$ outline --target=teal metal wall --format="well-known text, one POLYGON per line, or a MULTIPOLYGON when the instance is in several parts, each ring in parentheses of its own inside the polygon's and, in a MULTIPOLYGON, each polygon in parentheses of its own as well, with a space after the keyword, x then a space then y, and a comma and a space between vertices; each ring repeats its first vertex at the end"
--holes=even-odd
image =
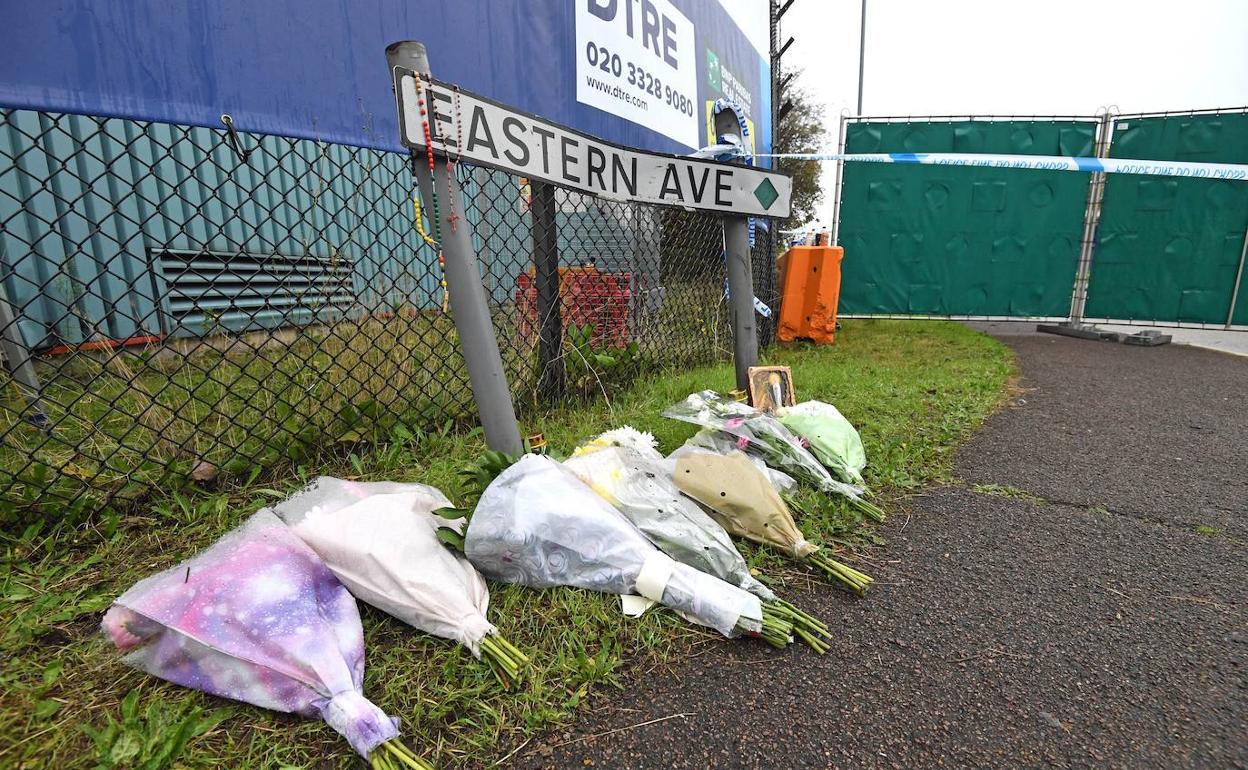
POLYGON ((326 319, 347 312, 371 312, 404 304, 429 306, 437 292, 435 253, 421 242, 411 226, 410 177, 402 155, 304 140, 244 135, 241 142, 251 153, 245 164, 216 130, 82 116, 6 110, 0 113, 0 256, 7 296, 17 310, 25 342, 34 349, 106 338, 199 334, 210 328, 264 328, 280 321, 326 319), (161 252, 186 254, 188 279, 172 287, 161 252))

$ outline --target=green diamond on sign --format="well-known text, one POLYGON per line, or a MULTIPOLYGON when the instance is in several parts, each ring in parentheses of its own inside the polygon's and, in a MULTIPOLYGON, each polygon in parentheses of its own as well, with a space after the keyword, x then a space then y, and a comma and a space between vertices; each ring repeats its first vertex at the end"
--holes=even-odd
POLYGON ((773 203, 779 198, 779 194, 770 180, 765 178, 754 190, 754 195, 765 210, 770 208, 773 203))

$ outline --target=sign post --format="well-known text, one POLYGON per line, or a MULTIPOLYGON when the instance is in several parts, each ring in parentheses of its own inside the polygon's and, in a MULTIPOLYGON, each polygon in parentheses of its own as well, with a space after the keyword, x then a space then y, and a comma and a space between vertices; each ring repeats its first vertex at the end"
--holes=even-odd
MULTIPOLYGON (((435 156, 434 180, 425 164, 415 163, 423 197, 432 200, 437 180, 447 211, 442 243, 452 312, 461 337, 475 396, 490 447, 509 452, 520 452, 520 438, 467 226, 455 227, 454 212, 463 212, 459 187, 447 158, 498 169, 531 180, 533 193, 535 277, 543 362, 560 362, 561 324, 558 317, 559 283, 554 223, 554 185, 610 200, 669 206, 715 213, 724 217, 725 253, 731 298, 738 389, 748 389, 748 368, 758 362, 758 348, 748 227, 748 216, 789 217, 791 210, 792 179, 779 172, 740 164, 652 152, 620 146, 524 112, 431 78, 424 45, 403 41, 387 48, 398 112, 401 141, 418 157, 435 156)), ((741 122, 735 111, 727 110, 716 116, 716 133, 741 133, 741 122)))
MULTIPOLYGON (((749 392, 749 368, 758 364, 758 342, 754 303, 754 292, 748 217, 734 214, 723 216, 725 259, 729 293, 729 308, 733 329, 736 386, 738 390, 749 392)), ((714 116, 715 137, 730 134, 737 136, 740 145, 744 147, 741 124, 733 108, 725 108, 714 116)))
MULTIPOLYGON (((491 449, 512 454, 523 453, 523 444, 487 303, 478 262, 472 247, 467 221, 457 222, 456 216, 464 211, 460 186, 454 169, 449 163, 444 152, 435 156, 433 174, 426 164, 417 161, 414 165, 422 199, 428 203, 438 197, 444 202, 440 212, 445 219, 441 228, 441 244, 451 311, 459 335, 475 401, 479 410, 486 441, 491 449)), ((422 79, 430 78, 426 47, 419 42, 404 41, 392 44, 385 49, 390 69, 405 68, 421 74, 422 79)), ((434 116, 429 114, 429 124, 435 124, 434 116)))

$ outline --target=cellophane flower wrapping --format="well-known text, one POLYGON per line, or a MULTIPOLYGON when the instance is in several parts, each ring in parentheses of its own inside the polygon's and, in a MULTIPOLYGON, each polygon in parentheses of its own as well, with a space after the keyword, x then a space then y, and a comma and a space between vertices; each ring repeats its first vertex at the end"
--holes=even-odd
POLYGON ((361 694, 364 669, 363 633, 355 600, 333 573, 270 509, 263 509, 205 551, 172 568, 142 580, 117 599, 104 618, 103 628, 129 665, 170 682, 269 709, 325 719, 362 757, 398 734, 398 720, 387 716, 361 694))
POLYGON ((856 500, 862 496, 863 489, 834 479, 826 468, 803 446, 802 441, 773 416, 709 390, 689 395, 685 400, 664 410, 663 416, 688 422, 730 434, 736 441, 738 449, 761 458, 770 466, 784 471, 798 480, 826 492, 837 493, 856 500))
POLYGON ((695 448, 682 454, 675 463, 673 480, 682 492, 706 506, 718 522, 731 534, 776 547, 799 560, 817 551, 819 547, 808 542, 797 527, 787 506, 767 478, 743 452, 735 451, 725 454, 695 448))
POLYGON ((834 405, 815 400, 811 400, 778 410, 776 414, 781 423, 795 434, 806 441, 815 457, 844 481, 859 486, 864 486, 862 471, 867 463, 866 453, 859 433, 834 405))
MULTIPOLYGON (((669 454, 667 460, 674 461, 689 451, 702 451, 706 450, 726 455, 742 451, 739 447, 739 440, 730 434, 708 428, 702 428, 689 438, 686 443, 669 454)), ((747 452, 747 456, 760 472, 764 473, 776 491, 783 494, 792 492, 798 488, 798 481, 783 471, 768 465, 761 457, 747 452)))
POLYGON ((465 550, 470 561, 488 577, 496 580, 536 588, 570 586, 623 595, 641 594, 729 637, 761 629, 762 607, 757 597, 733 585, 674 560, 657 550, 632 523, 566 468, 546 456, 526 455, 496 478, 482 494, 465 533, 465 550))
POLYGON ((727 532, 676 487, 662 460, 643 457, 637 450, 617 445, 603 445, 596 439, 576 449, 573 457, 562 463, 608 502, 614 506, 656 546, 674 559, 748 591, 766 601, 774 600, 775 594, 751 575, 747 564, 732 542, 727 532))
POLYGON ((357 598, 425 632, 463 644, 479 659, 481 639, 496 629, 486 618, 489 596, 484 579, 462 555, 457 555, 443 545, 436 535, 437 527, 456 524, 436 515, 435 510, 452 506, 450 500, 438 489, 428 485, 385 482, 355 482, 324 476, 274 508, 300 538, 314 550, 357 598))

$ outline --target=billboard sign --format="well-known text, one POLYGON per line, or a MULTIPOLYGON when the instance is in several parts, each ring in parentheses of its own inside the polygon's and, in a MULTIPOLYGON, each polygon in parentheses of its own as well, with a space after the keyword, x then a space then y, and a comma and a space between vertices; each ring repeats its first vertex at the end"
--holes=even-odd
POLYGON ((743 106, 760 154, 770 150, 769 0, 363 0, 346 4, 335 0, 220 0, 173 4, 164 0, 48 0, 38 3, 10 3, 0 33, 1 107, 107 116, 220 128, 219 115, 229 112, 239 130, 394 150, 401 149, 382 51, 396 39, 425 42, 434 75, 501 102, 616 143, 679 155, 710 143, 706 125, 707 105, 723 97, 743 106))
POLYGON ((646 125, 685 146, 694 147, 700 142, 696 118, 697 78, 695 34, 692 22, 667 0, 577 0, 575 18, 577 54, 576 80, 578 101, 620 116, 634 123, 646 125))

